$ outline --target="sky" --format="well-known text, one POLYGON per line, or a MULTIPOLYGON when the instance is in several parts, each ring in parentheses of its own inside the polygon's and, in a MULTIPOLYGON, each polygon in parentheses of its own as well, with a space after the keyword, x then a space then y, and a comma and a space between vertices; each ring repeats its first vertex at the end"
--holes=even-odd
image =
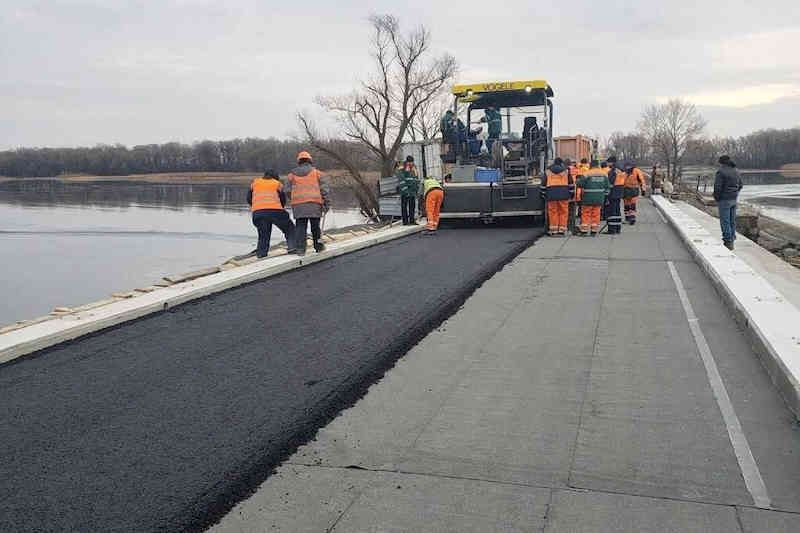
POLYGON ((322 118, 313 98, 350 92, 371 68, 368 55, 369 13, 396 14, 405 27, 423 24, 432 31, 434 53, 451 52, 460 63, 459 83, 545 78, 555 90, 556 135, 584 134, 604 137, 615 131, 632 131, 644 106, 678 96, 695 103, 708 122, 708 135, 742 135, 758 129, 800 127, 800 3, 796 0, 706 0, 658 2, 588 1, 478 1, 440 2, 409 0, 400 3, 311 0, 277 3, 273 0, 47 1, 0 0, 0 150, 22 146, 81 146, 102 143, 140 144, 245 137, 286 137, 296 132, 295 112, 303 110, 322 118))

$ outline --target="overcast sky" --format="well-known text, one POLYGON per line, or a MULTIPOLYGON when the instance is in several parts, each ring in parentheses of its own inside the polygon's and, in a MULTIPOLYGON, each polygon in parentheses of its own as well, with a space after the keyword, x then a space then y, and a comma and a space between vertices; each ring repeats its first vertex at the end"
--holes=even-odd
POLYGON ((800 126, 800 0, 673 0, 669 2, 523 1, 392 2, 235 0, 85 1, 0 1, 0 148, 23 146, 71 146, 116 143, 134 144, 257 136, 287 136, 295 130, 294 113, 299 109, 314 110, 313 96, 349 91, 369 65, 366 51, 369 29, 365 17, 371 12, 396 14, 405 25, 424 23, 433 31, 435 49, 452 53, 460 61, 460 82, 545 78, 556 93, 556 134, 606 135, 616 130, 632 130, 644 105, 678 95, 696 102, 709 122, 709 134, 738 135, 759 129, 800 126))

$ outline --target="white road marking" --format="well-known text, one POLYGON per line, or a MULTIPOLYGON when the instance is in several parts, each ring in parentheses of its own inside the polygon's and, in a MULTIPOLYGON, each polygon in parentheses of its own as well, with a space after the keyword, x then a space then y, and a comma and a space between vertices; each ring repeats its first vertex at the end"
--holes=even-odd
POLYGON ((705 338, 674 264, 671 260, 667 264, 675 284, 688 321, 689 326, 704 364, 711 387, 720 409, 738 462, 747 488, 751 495, 757 507, 766 509, 771 508, 771 504, 766 487, 738 418, 733 407, 710 349, 705 338))

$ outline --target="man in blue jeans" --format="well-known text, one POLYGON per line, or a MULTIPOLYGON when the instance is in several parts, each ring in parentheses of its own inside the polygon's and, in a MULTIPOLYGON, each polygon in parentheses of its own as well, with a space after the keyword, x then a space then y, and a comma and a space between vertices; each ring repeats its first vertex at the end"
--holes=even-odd
POLYGON ((739 192, 742 188, 741 178, 734 162, 727 155, 723 155, 718 160, 720 167, 716 174, 713 195, 718 204, 720 223, 722 233, 723 243, 729 250, 733 250, 736 236, 736 205, 739 192))

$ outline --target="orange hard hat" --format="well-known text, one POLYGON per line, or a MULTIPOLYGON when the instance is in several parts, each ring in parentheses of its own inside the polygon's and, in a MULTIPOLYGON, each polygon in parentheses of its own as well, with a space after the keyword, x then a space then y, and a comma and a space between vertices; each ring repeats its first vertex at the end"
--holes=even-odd
POLYGON ((297 156, 297 161, 304 159, 312 160, 311 154, 305 151, 301 151, 297 156))

